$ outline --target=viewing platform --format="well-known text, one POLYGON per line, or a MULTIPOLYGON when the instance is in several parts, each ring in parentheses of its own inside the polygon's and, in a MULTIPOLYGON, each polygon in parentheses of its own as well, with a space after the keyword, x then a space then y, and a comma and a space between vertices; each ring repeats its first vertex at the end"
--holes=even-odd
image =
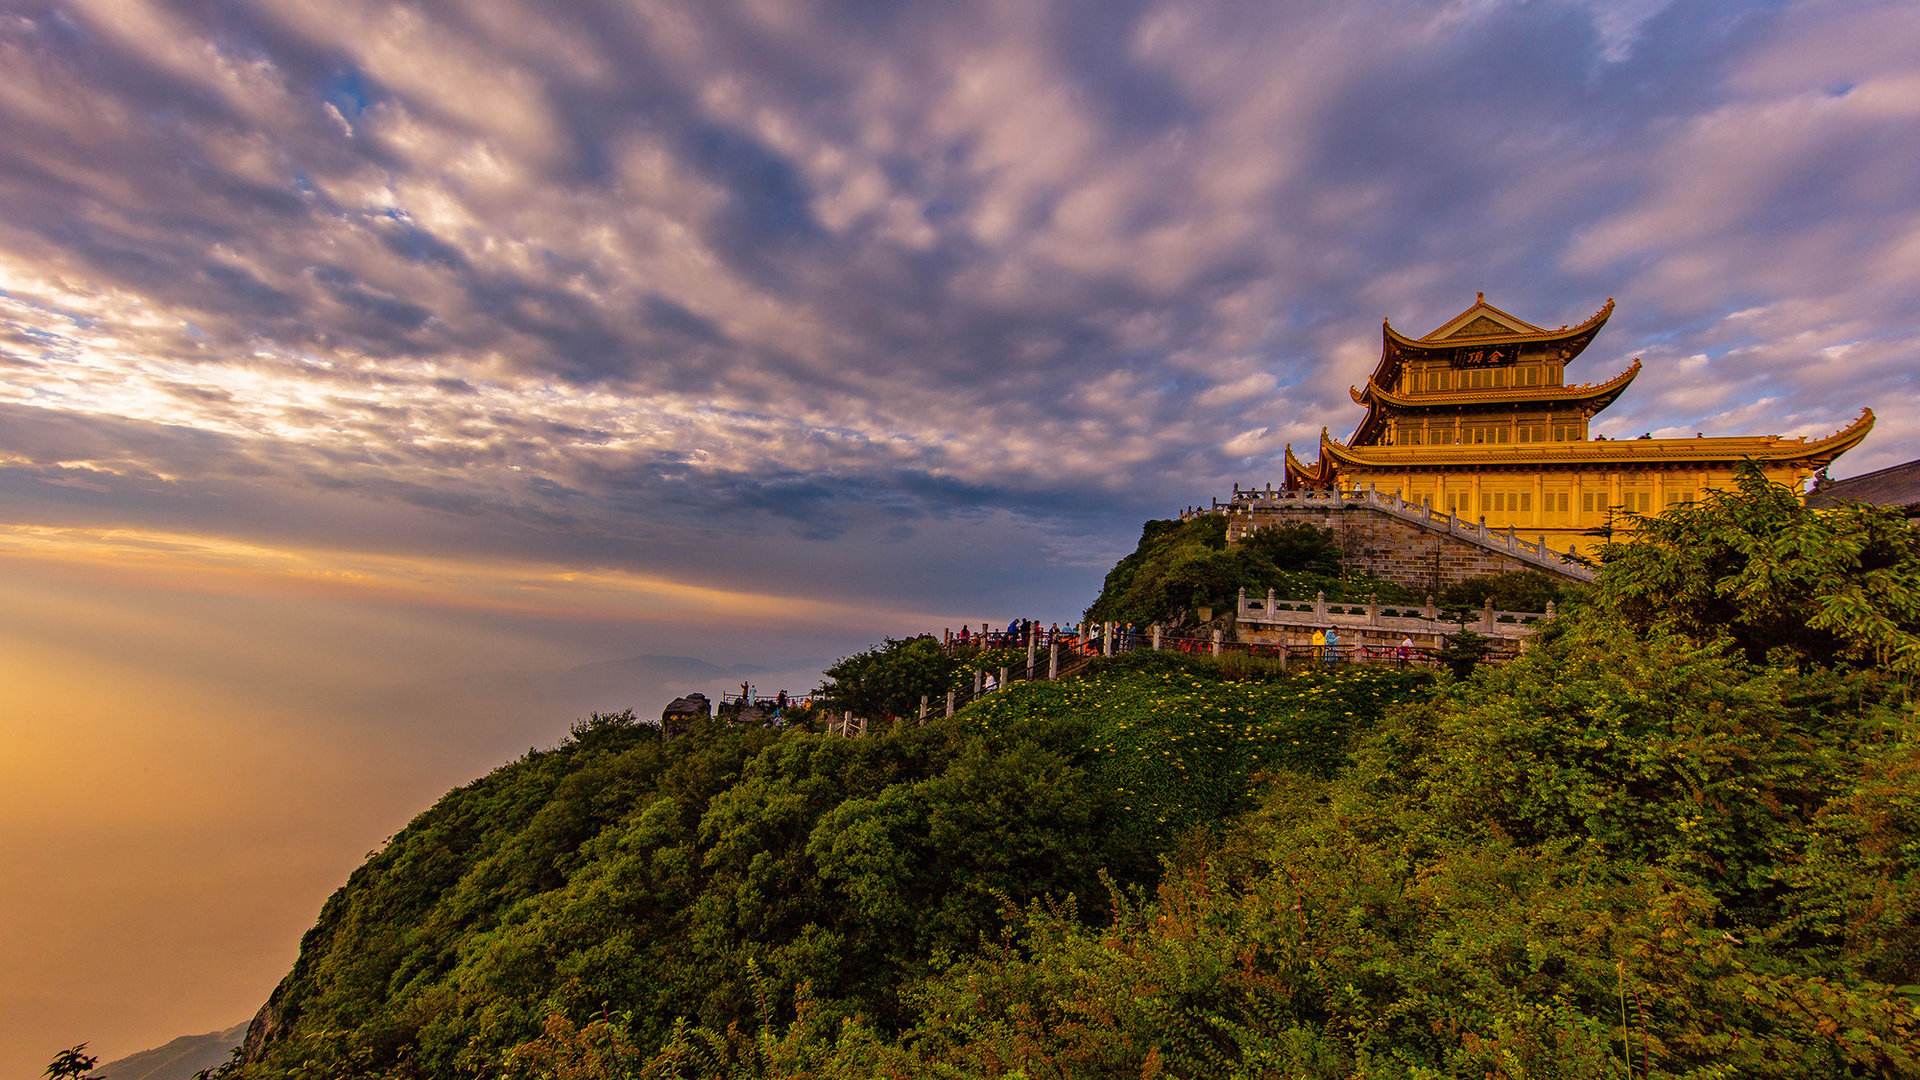
POLYGON ((1299 647, 1309 645, 1315 630, 1337 629, 1351 645, 1390 649, 1409 637, 1416 648, 1439 649, 1448 638, 1467 630, 1505 645, 1517 646, 1558 614, 1550 600, 1544 612, 1494 610, 1490 602, 1464 619, 1445 618, 1430 596, 1421 605, 1327 601, 1323 592, 1308 600, 1278 598, 1270 589, 1264 599, 1250 598, 1242 588, 1237 598, 1236 631, 1239 640, 1248 644, 1299 647))

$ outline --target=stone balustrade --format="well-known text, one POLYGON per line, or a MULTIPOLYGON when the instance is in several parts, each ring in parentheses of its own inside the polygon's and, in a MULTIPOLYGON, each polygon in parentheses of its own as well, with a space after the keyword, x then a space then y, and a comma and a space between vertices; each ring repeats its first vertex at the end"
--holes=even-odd
POLYGON ((1311 600, 1279 599, 1270 589, 1264 599, 1250 598, 1243 588, 1238 593, 1236 621, 1247 632, 1325 629, 1329 627, 1369 631, 1370 636, 1406 634, 1424 638, 1441 638, 1465 628, 1491 638, 1517 640, 1530 636, 1545 622, 1556 617, 1555 605, 1549 601, 1545 612, 1500 611, 1493 608, 1490 601, 1466 623, 1442 618, 1430 595, 1421 605, 1368 602, 1329 602, 1322 591, 1311 600))

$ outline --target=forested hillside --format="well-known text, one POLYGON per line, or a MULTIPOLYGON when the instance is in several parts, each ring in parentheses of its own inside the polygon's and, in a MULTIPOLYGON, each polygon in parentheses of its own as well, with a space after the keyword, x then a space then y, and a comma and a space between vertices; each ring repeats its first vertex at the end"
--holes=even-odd
POLYGON ((1269 682, 1143 656, 1065 684, 1023 684, 955 717, 853 738, 712 723, 670 740, 626 717, 596 718, 558 749, 531 755, 449 795, 392 840, 330 900, 264 1018, 274 1034, 248 1075, 485 1075, 514 1044, 534 1038, 547 1017, 617 1017, 622 1037, 647 1050, 664 1044, 682 1016, 717 1029, 790 1013, 803 986, 819 1018, 854 1018, 895 1031, 919 1019, 903 996, 917 981, 1000 933, 1008 914, 1041 897, 1095 924, 1109 917, 1109 886, 1149 885, 1188 826, 1220 823, 1255 804, 1262 770, 1328 776, 1342 763, 1347 738, 1424 680, 1419 674, 1379 671, 1269 682))
POLYGON ((604 719, 445 798, 386 845, 330 900, 258 1027, 245 1077, 543 1077, 1896 1076, 1920 1074, 1920 635, 1920 541, 1906 523, 1866 508, 1817 513, 1760 481, 1651 523, 1521 659, 1456 682, 1389 670, 1284 673, 1160 655, 1117 660, 1077 680, 1016 686, 945 719, 856 738, 716 725, 670 741, 623 718, 604 719))

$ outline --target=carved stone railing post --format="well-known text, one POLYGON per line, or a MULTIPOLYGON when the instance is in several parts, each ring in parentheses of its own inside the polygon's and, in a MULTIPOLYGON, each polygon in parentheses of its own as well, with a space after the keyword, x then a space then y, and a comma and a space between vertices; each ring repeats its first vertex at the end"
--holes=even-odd
POLYGON ((1248 615, 1246 590, 1244 586, 1238 588, 1237 597, 1236 619, 1245 619, 1248 615))
POLYGON ((956 692, 950 689, 946 692, 945 699, 945 717, 951 717, 955 714, 956 698, 956 692))
POLYGON ((1157 623, 1152 624, 1150 630, 1152 651, 1160 651, 1162 647, 1163 629, 1162 625, 1157 623))
POLYGON ((1265 608, 1265 614, 1268 619, 1273 619, 1276 606, 1276 597, 1275 590, 1270 588, 1266 593, 1265 608))
POLYGON ((1482 626, 1490 634, 1494 628, 1495 619, 1491 596, 1489 596, 1484 603, 1482 614, 1482 626))
POLYGON ((1367 615, 1368 625, 1376 627, 1379 623, 1379 605, 1376 599, 1370 599, 1367 608, 1367 615))
POLYGON ((1554 601, 1548 600, 1545 607, 1545 619, 1550 621, 1556 617, 1557 611, 1556 605, 1554 601))
POLYGON ((1425 596, 1423 612, 1424 617, 1430 621, 1437 620, 1438 613, 1434 601, 1434 596, 1430 593, 1425 596))
POLYGON ((1114 622, 1108 621, 1103 624, 1102 631, 1102 655, 1110 657, 1113 653, 1114 622))
POLYGON ((999 670, 999 676, 997 689, 1004 691, 1008 685, 1008 668, 1002 665, 999 670))
POLYGON ((1219 656, 1221 652, 1223 634, 1221 630, 1215 628, 1211 635, 1211 655, 1215 657, 1219 656))
POLYGON ((1327 607, 1324 593, 1324 589, 1316 592, 1313 609, 1316 620, 1325 620, 1327 613, 1327 607))
POLYGON ((929 710, 929 696, 923 694, 920 698, 917 718, 922 724, 926 720, 929 710))
POLYGON ((1055 641, 1049 643, 1048 680, 1056 680, 1059 676, 1059 643, 1055 641))
POLYGON ((972 691, 973 697, 978 698, 982 692, 983 680, 983 672, 978 669, 973 672, 973 684, 972 691))

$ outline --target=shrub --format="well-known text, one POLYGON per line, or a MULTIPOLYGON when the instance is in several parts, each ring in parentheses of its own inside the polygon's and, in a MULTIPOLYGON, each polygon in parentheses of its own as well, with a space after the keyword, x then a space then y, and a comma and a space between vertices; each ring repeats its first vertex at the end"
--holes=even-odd
POLYGON ((943 649, 941 642, 928 635, 909 639, 888 639, 883 645, 840 660, 824 672, 825 679, 815 695, 829 710, 847 710, 868 719, 887 719, 916 714, 920 698, 941 699, 954 682, 961 663, 943 649))

